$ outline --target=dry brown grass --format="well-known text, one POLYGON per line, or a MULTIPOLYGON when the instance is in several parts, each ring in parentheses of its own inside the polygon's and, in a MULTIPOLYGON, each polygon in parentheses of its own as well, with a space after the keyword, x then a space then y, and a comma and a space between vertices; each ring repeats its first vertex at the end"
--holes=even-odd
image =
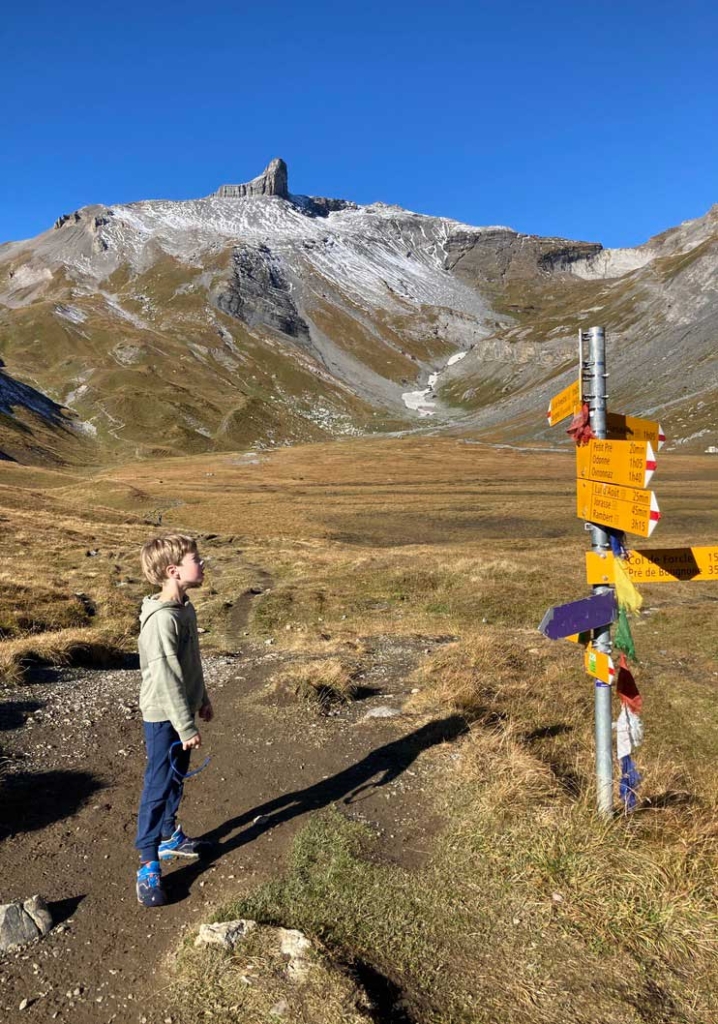
POLYGON ((654 761, 644 781, 641 806, 634 816, 603 824, 593 816, 591 695, 575 693, 570 655, 554 660, 546 650, 531 653, 519 638, 495 633, 470 638, 437 654, 421 673, 424 685, 415 702, 420 707, 454 707, 474 718, 473 742, 463 746, 461 760, 446 785, 462 787, 457 831, 467 849, 480 850, 483 869, 487 863, 549 904, 555 891, 562 897, 552 912, 567 930, 575 929, 593 949, 623 949, 640 962, 650 962, 681 975, 697 956, 717 969, 718 807, 711 794, 676 789, 675 763, 654 761))
POLYGON ((355 660, 349 662, 345 659, 334 658, 316 659, 317 658, 285 666, 271 678, 271 686, 276 692, 293 694, 298 699, 316 703, 321 711, 326 712, 335 704, 348 702, 353 699, 357 689, 356 678, 361 668, 361 663, 355 660))

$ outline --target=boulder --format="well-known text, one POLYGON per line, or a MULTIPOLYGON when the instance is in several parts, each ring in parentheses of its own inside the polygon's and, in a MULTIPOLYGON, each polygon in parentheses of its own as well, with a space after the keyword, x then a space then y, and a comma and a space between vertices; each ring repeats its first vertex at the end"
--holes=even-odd
POLYGON ((48 933, 52 928, 53 924, 51 915, 46 903, 39 895, 35 895, 23 902, 19 901, 0 906, 0 950, 6 950, 29 943, 48 933))

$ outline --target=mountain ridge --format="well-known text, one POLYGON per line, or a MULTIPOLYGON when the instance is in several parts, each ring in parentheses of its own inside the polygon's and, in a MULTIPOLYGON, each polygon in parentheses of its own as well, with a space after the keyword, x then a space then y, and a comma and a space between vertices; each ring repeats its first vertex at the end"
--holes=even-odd
MULTIPOLYGON (((686 394, 706 394, 699 428, 714 432, 718 376, 714 358, 717 299, 715 277, 718 206, 629 250, 604 249, 600 243, 526 235, 504 226, 475 227, 378 203, 363 207, 346 200, 291 195, 285 161, 276 159, 253 181, 196 200, 149 200, 107 207, 94 204, 62 217, 36 238, 0 246, 0 351, 10 376, 33 385, 66 410, 70 429, 96 441, 98 458, 140 457, 158 447, 169 454, 312 440, 328 436, 423 427, 476 431, 516 440, 546 440, 540 407, 570 371, 577 329, 602 321, 616 347, 619 394, 636 414, 647 410, 645 359, 667 364, 668 377, 684 376, 686 394), (532 425, 525 412, 537 411, 532 425)), ((669 401, 659 377, 650 405, 669 401)))

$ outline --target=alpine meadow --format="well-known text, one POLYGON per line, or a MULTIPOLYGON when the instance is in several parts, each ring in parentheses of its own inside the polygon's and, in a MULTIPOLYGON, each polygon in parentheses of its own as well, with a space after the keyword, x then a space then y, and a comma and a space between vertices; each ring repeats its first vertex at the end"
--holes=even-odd
POLYGON ((248 183, 209 184, 206 198, 143 201, 66 210, 40 236, 0 245, 0 795, 0 1010, 31 1021, 256 1024, 709 1024, 718 1020, 718 533, 718 206, 631 249, 471 225, 390 205, 291 193, 287 164, 278 157, 248 183), (182 820, 204 844, 201 859, 162 868, 169 905, 148 913, 132 892, 136 804, 144 766, 137 649, 139 603, 151 588, 140 569, 139 549, 149 537, 178 532, 196 538, 206 576, 194 593, 206 685, 215 707, 191 766, 212 760, 185 784, 182 820), (10 929, 33 894, 41 895, 51 920, 18 938, 10 929), (611 718, 601 741, 594 725, 597 688, 611 718), (608 750, 608 782, 596 764, 597 743, 608 750), (605 368, 587 346, 605 338, 605 368), (538 630, 550 610, 556 640, 538 630), (602 681, 596 657, 613 673, 602 681))

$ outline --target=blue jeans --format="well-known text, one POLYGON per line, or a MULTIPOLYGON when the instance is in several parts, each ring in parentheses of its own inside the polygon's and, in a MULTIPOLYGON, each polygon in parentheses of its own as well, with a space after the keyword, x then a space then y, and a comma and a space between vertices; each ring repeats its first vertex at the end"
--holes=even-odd
MULTIPOLYGON (((183 779, 177 777, 170 764, 170 746, 179 740, 179 735, 169 721, 157 722, 143 722, 147 759, 143 788, 138 815, 138 825, 135 845, 143 862, 158 860, 158 847, 161 839, 170 837, 176 826, 176 818, 183 791, 183 779)), ((185 774, 188 770, 191 751, 175 748, 173 752, 174 761, 179 772, 185 774)))

